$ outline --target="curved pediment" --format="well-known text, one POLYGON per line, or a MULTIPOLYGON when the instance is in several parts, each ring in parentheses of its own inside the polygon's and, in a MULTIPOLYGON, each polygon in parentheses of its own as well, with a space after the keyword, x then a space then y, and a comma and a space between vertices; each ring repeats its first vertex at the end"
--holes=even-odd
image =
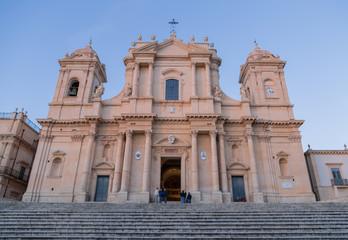
POLYGON ((114 169, 114 164, 112 162, 108 161, 104 161, 100 162, 93 167, 93 169, 105 170, 109 170, 114 169))
POLYGON ((228 167, 229 170, 249 170, 250 168, 249 166, 242 162, 235 161, 231 161, 228 167))
POLYGON ((173 135, 170 135, 157 141, 152 145, 157 146, 167 146, 165 147, 174 146, 178 147, 181 146, 189 147, 192 145, 189 142, 183 139, 177 138, 177 137, 173 135))

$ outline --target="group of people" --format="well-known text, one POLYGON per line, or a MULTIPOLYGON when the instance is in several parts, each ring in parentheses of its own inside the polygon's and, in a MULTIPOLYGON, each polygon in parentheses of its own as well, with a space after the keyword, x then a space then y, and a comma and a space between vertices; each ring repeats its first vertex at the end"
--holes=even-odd
POLYGON ((155 199, 156 203, 162 203, 162 201, 164 201, 166 205, 167 202, 168 192, 165 188, 163 189, 158 190, 158 188, 156 188, 155 193, 155 199))
POLYGON ((246 202, 246 198, 243 196, 240 198, 238 194, 237 197, 233 200, 236 202, 246 202))
MULTIPOLYGON (((162 203, 163 200, 165 204, 167 203, 168 191, 164 188, 165 189, 160 189, 160 191, 157 187, 154 194, 155 196, 155 202, 158 203, 162 203)), ((189 191, 187 194, 184 190, 180 193, 181 202, 183 203, 188 202, 186 203, 191 203, 192 196, 189 191)))
POLYGON ((184 202, 191 203, 192 195, 191 196, 190 192, 186 193, 185 190, 182 190, 181 194, 180 192, 181 203, 186 203, 184 202))

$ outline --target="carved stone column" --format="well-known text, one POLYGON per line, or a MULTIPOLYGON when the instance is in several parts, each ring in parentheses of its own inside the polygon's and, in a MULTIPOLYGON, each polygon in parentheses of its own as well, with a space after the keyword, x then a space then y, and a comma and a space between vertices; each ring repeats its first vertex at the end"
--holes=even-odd
POLYGON ((210 71, 210 63, 205 63, 206 73, 206 83, 207 89, 206 87, 207 92, 208 93, 206 93, 208 97, 212 96, 211 91, 211 86, 210 71))
POLYGON ((119 132, 117 138, 117 150, 116 161, 115 166, 113 183, 112 192, 115 193, 119 191, 120 189, 120 184, 122 169, 122 149, 123 145, 124 133, 123 132, 119 132))
POLYGON ((221 189, 224 193, 229 191, 228 190, 227 177, 226 167, 225 150, 224 145, 225 147, 224 136, 225 132, 218 132, 219 138, 220 157, 220 167, 221 185, 221 189))
POLYGON ((217 153, 216 134, 217 134, 216 130, 211 130, 209 133, 211 141, 211 145, 212 163, 212 169, 213 187, 213 191, 216 192, 220 191, 219 186, 219 182, 218 163, 217 153))
POLYGON ((127 130, 126 133, 126 141, 124 158, 122 175, 121 186, 121 191, 126 192, 128 191, 128 187, 129 181, 131 161, 132 139, 132 134, 133 134, 132 130, 127 130))
POLYGON ((153 74, 153 63, 149 63, 149 70, 148 79, 147 94, 148 97, 152 97, 152 90, 153 74))
POLYGON ((192 143, 192 159, 191 166, 192 176, 191 191, 194 192, 198 192, 199 190, 199 186, 198 181, 199 183, 198 170, 198 165, 197 140, 198 131, 194 130, 191 131, 192 143))
POLYGON ((153 131, 149 130, 145 132, 146 139, 145 142, 145 155, 143 173, 142 192, 149 192, 150 188, 151 169, 151 154, 152 136, 152 132, 153 131))
POLYGON ((82 193, 87 193, 87 187, 89 172, 90 174, 92 156, 94 143, 96 135, 95 129, 91 130, 90 130, 89 134, 88 147, 88 152, 86 160, 84 164, 81 178, 82 178, 81 186, 80 191, 82 193))
POLYGON ((195 63, 191 63, 192 71, 191 76, 192 74, 192 96, 195 97, 197 96, 196 77, 196 65, 195 63))
POLYGON ((257 173, 256 162, 254 154, 254 150, 253 139, 252 140, 253 133, 251 127, 247 127, 246 132, 247 139, 249 152, 250 164, 250 169, 251 183, 252 187, 250 192, 251 192, 250 197, 253 202, 263 202, 263 198, 262 194, 259 189, 259 183, 257 173))
POLYGON ((135 62, 135 66, 133 74, 132 91, 133 89, 132 94, 133 97, 137 97, 138 91, 138 83, 139 67, 139 62, 135 62))

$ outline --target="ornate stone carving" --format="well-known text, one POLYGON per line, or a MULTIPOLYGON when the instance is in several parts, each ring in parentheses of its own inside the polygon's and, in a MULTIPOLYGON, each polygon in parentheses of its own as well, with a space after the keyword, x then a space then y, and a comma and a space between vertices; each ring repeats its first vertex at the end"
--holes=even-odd
POLYGON ((193 137, 197 137, 198 131, 196 130, 191 130, 191 136, 193 137))
POLYGON ((221 98, 222 94, 222 92, 219 86, 217 85, 219 84, 215 84, 215 86, 213 88, 213 93, 215 98, 221 98))
POLYGON ((240 88, 240 92, 242 101, 244 100, 248 100, 248 95, 246 90, 243 84, 240 88))
POLYGON ((102 83, 97 87, 97 88, 93 96, 95 98, 100 98, 103 94, 105 89, 102 83))
POLYGON ((295 136, 289 136, 288 139, 292 142, 301 142, 301 138, 303 138, 299 135, 295 136))
POLYGON ((124 96, 127 97, 131 96, 132 94, 132 88, 130 84, 131 83, 128 83, 124 91, 124 96))
POLYGON ((168 138, 168 142, 172 144, 174 144, 176 139, 174 135, 169 135, 168 138))
POLYGON ((71 135, 71 140, 74 142, 81 142, 83 140, 84 136, 85 135, 73 135, 72 137, 71 135))
POLYGON ((132 137, 133 133, 133 131, 131 130, 126 130, 126 137, 128 138, 132 137))
POLYGON ((215 130, 211 130, 210 129, 209 134, 211 138, 216 138, 217 131, 215 130))

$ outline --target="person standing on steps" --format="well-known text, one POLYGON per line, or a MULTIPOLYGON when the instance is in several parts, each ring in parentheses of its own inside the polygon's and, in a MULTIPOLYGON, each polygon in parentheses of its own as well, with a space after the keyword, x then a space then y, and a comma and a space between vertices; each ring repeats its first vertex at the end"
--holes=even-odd
POLYGON ((159 203, 162 203, 163 194, 163 190, 161 189, 159 192, 159 203))
POLYGON ((187 203, 191 203, 192 196, 189 191, 187 195, 187 201, 186 199, 187 203))
POLYGON ((158 188, 156 188, 154 193, 155 197, 155 203, 158 203, 159 201, 159 193, 158 188))
POLYGON ((165 188, 163 192, 163 198, 166 205, 167 202, 168 192, 165 188))
POLYGON ((185 203, 186 195, 186 194, 185 190, 182 190, 181 194, 180 192, 181 203, 185 203))

